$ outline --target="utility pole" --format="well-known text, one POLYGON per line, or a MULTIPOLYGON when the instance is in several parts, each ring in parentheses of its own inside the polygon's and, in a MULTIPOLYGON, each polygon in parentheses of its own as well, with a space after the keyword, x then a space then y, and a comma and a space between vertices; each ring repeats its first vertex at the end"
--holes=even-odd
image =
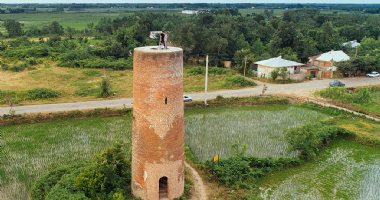
POLYGON ((244 62, 244 78, 246 75, 246 66, 247 62, 247 58, 245 55, 244 62))
POLYGON ((207 98, 208 82, 208 66, 209 58, 207 53, 206 58, 206 66, 205 81, 205 93, 204 102, 206 106, 208 105, 207 102, 207 98))

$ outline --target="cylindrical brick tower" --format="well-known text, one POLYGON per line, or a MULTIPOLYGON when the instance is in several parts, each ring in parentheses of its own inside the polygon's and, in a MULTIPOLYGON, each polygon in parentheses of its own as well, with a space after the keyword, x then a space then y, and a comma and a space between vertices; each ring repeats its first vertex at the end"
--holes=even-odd
POLYGON ((133 120, 132 143, 132 191, 135 196, 146 200, 173 199, 179 197, 183 194, 184 186, 184 114, 183 91, 183 53, 181 48, 170 47, 169 49, 157 49, 157 47, 141 47, 134 49, 133 74, 133 120))

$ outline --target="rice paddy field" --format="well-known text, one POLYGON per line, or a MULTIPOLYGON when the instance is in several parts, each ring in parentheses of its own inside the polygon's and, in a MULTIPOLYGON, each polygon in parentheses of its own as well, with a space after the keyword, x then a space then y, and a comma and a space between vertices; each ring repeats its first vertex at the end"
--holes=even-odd
POLYGON ((328 117, 318 112, 295 106, 284 106, 279 105, 268 107, 236 108, 225 109, 221 110, 217 108, 212 111, 204 112, 196 110, 192 111, 186 119, 186 142, 191 148, 194 153, 199 159, 203 161, 212 159, 216 152, 221 158, 231 156, 232 152, 231 144, 237 144, 247 147, 247 154, 257 157, 270 157, 274 158, 287 157, 292 157, 296 156, 296 152, 289 152, 288 145, 285 140, 285 133, 286 129, 291 128, 322 119, 328 117))
POLYGON ((260 198, 266 200, 299 199, 319 200, 326 199, 346 199, 369 200, 377 200, 380 196, 380 149, 366 146, 351 141, 341 140, 336 142, 320 155, 318 159, 314 161, 298 167, 284 170, 274 173, 260 181, 259 186, 260 198))
MULTIPOLYGON (((0 145, 3 149, 0 168, 0 199, 12 200, 17 199, 26 199, 32 184, 41 174, 57 166, 85 160, 117 142, 130 143, 131 133, 131 115, 119 117, 96 117, 77 119, 56 120, 35 124, 9 125, 0 127, 0 145)), ((198 158, 203 161, 211 158, 215 152, 219 153, 221 159, 228 157, 232 151, 232 146, 237 143, 247 146, 247 154, 259 157, 292 157, 296 153, 287 151, 287 144, 284 139, 284 133, 287 128, 301 125, 305 123, 328 118, 332 116, 298 105, 265 105, 250 107, 221 107, 202 109, 187 109, 185 114, 186 136, 186 143, 198 158)), ((354 192, 361 191, 362 199, 366 199, 367 191, 378 193, 380 150, 364 146, 353 142, 345 141, 333 145, 319 159, 296 168, 277 172, 261 182, 260 187, 263 191, 250 191, 264 199, 305 199, 302 197, 314 197, 312 199, 326 199, 331 191, 336 191, 337 196, 344 200, 354 192), (344 179, 340 180, 341 175, 344 179), (317 188, 313 189, 314 184, 317 188)))

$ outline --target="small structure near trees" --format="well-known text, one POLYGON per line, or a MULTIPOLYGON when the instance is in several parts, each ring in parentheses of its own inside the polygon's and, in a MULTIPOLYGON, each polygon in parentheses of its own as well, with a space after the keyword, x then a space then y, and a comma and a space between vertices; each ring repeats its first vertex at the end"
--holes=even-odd
POLYGON ((284 79, 288 78, 290 79, 297 80, 304 79, 305 77, 301 72, 301 68, 306 67, 306 65, 304 64, 293 61, 287 60, 282 58, 282 56, 277 57, 266 60, 264 60, 253 63, 257 65, 257 73, 258 77, 263 78, 272 78, 276 79, 280 76, 284 79))
POLYGON ((350 60, 350 58, 347 54, 340 50, 338 51, 331 50, 331 51, 315 56, 309 58, 308 66, 309 67, 305 69, 307 74, 316 78, 333 78, 334 74, 337 70, 336 63, 350 60))

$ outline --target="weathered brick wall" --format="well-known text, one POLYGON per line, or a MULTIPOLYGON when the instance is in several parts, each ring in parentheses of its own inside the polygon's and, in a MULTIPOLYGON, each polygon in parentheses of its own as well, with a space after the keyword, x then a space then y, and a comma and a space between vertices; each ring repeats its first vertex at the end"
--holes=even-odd
POLYGON ((134 195, 143 199, 154 200, 159 200, 159 179, 162 177, 168 177, 168 195, 169 199, 177 198, 182 195, 184 187, 184 114, 183 91, 183 54, 182 49, 172 47, 167 50, 158 50, 151 47, 141 47, 134 50, 133 95, 133 123, 132 146, 132 191, 134 195))

